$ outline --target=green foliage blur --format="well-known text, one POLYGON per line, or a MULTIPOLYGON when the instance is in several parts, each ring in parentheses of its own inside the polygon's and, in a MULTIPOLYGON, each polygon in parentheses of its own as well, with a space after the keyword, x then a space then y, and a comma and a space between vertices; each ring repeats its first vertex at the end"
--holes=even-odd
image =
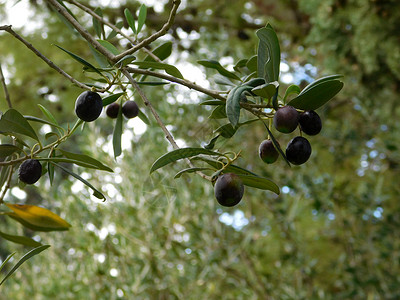
MULTIPOLYGON (((173 30, 152 48, 168 40, 174 42, 173 54, 169 61, 185 75, 196 72, 205 77, 199 83, 206 85, 206 71, 211 86, 216 87, 211 72, 193 63, 200 59, 216 59, 226 66, 255 53, 256 41, 255 30, 268 22, 273 25, 280 39, 283 59, 288 68, 282 72, 288 83, 302 84, 327 74, 344 74, 345 88, 337 97, 318 110, 323 123, 322 133, 310 139, 313 151, 310 159, 305 165, 289 168, 281 158, 274 165, 266 165, 258 157, 258 145, 268 136, 263 127, 241 128, 231 140, 217 142, 218 147, 243 151, 238 164, 273 180, 281 187, 282 195, 247 188, 241 204, 233 208, 220 207, 214 198, 212 185, 198 176, 184 175, 175 181, 173 177, 182 167, 183 162, 161 169, 149 176, 150 165, 160 156, 171 149, 159 127, 154 122, 141 133, 138 129, 141 123, 125 122, 123 155, 114 162, 111 143, 114 121, 103 116, 67 141, 66 149, 92 155, 114 169, 113 174, 98 171, 74 170, 108 195, 105 203, 96 200, 84 186, 62 173, 57 173, 52 187, 43 177, 38 186, 26 187, 23 194, 16 187, 8 196, 8 202, 41 205, 57 213, 72 225, 70 231, 38 234, 0 217, 0 231, 34 237, 53 246, 23 265, 1 288, 1 298, 10 299, 394 299, 400 298, 400 229, 399 144, 400 44, 399 40, 400 10, 397 1, 350 0, 248 1, 229 1, 190 1, 181 7, 173 30)), ((73 107, 76 98, 82 91, 50 69, 14 38, 3 33, 0 37, 0 62, 7 71, 8 87, 14 107, 24 114, 40 115, 39 103, 48 108, 60 123, 74 122, 73 107)), ((189 146, 205 145, 219 124, 207 121, 211 108, 197 105, 208 97, 174 84, 162 87, 144 87, 145 92, 179 143, 189 146)), ((52 44, 61 45, 95 63, 86 43, 70 31, 42 1, 30 1, 33 25, 17 30, 49 58, 81 81, 87 80, 78 65, 52 44)), ((167 17, 170 4, 155 10, 150 6, 144 34, 159 29, 167 17)), ((103 14, 115 21, 122 20, 124 7, 134 12, 141 3, 128 1, 127 5, 103 7, 103 14)), ((15 250, 20 258, 27 249, 1 239, 0 260, 15 250)), ((281 145, 286 145, 290 137, 277 133, 281 145)), ((0 110, 6 110, 6 103, 1 93, 0 110)), ((5 4, 0 4, 0 19, 3 19, 5 4)), ((138 101, 139 106, 151 118, 143 103, 138 101)), ((87 27, 91 27, 91 19, 86 17, 87 27)), ((73 10, 79 16, 85 18, 81 11, 73 10)))

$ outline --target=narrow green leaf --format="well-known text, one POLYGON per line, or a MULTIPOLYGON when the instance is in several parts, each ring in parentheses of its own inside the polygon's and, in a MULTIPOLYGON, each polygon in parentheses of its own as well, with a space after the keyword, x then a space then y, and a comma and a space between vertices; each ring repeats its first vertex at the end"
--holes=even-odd
POLYGON ((187 158, 195 156, 201 154, 210 155, 221 156, 221 154, 217 152, 212 151, 202 148, 194 148, 188 147, 190 148, 182 148, 174 150, 165 154, 156 160, 153 164, 150 170, 150 174, 156 170, 168 164, 184 158, 187 158))
POLYGON ((112 94, 108 96, 103 98, 102 100, 103 104, 103 107, 108 105, 114 102, 120 98, 120 97, 126 93, 122 92, 119 92, 121 93, 112 94))
POLYGON ((46 120, 37 117, 25 115, 23 116, 26 120, 40 123, 45 124, 56 127, 57 128, 63 131, 64 129, 64 128, 56 124, 46 120))
POLYGON ((268 24, 267 26, 256 31, 256 33, 259 39, 259 44, 257 56, 257 69, 258 77, 262 77, 266 79, 267 82, 278 81, 279 77, 280 59, 280 49, 278 37, 272 27, 268 24))
POLYGON ((238 128, 244 125, 246 125, 260 120, 257 118, 254 119, 248 120, 242 123, 238 123, 237 127, 235 128, 233 127, 231 123, 228 123, 219 127, 215 130, 214 129, 214 133, 218 133, 223 137, 228 139, 232 137, 236 132, 238 128))
POLYGON ((248 59, 242 59, 238 61, 233 68, 236 72, 241 72, 241 68, 247 67, 246 66, 246 65, 248 61, 248 59))
POLYGON ((236 86, 230 79, 219 74, 217 74, 214 76, 214 80, 216 84, 220 84, 221 85, 233 87, 236 86))
MULTIPOLYGON (((104 34, 103 24, 99 20, 94 17, 92 17, 93 29, 94 27, 95 32, 100 39, 101 39, 103 32, 104 34)), ((103 15, 102 11, 100 7, 97 7, 94 11, 96 14, 102 17, 103 15)))
MULTIPOLYGON (((47 172, 49 177, 50 183, 51 187, 54 179, 54 165, 52 165, 49 161, 47 164, 47 172)), ((56 157, 55 156, 55 152, 54 151, 50 151, 49 156, 47 157, 52 158, 56 157)))
POLYGON ((136 59, 137 58, 133 55, 127 55, 122 58, 116 63, 115 62, 115 66, 121 67, 126 66, 136 59))
POLYGON ((217 70, 221 75, 232 79, 239 80, 241 79, 235 74, 234 73, 227 70, 217 61, 213 60, 200 60, 196 62, 206 67, 207 68, 211 68, 217 70))
POLYGON ((300 95, 304 93, 310 89, 324 82, 334 80, 339 79, 343 77, 343 75, 337 74, 333 75, 331 75, 320 78, 309 84, 300 92, 300 95))
POLYGON ((266 178, 257 176, 249 175, 237 174, 240 178, 242 181, 244 185, 264 190, 269 190, 279 195, 280 194, 280 190, 278 186, 272 181, 266 178))
POLYGON ((174 178, 175 179, 179 178, 185 173, 193 173, 198 171, 209 170, 210 170, 210 168, 204 167, 192 167, 194 168, 189 168, 182 170, 175 175, 174 178))
POLYGON ((41 245, 42 244, 30 238, 23 236, 10 235, 2 232, 0 230, 0 236, 5 239, 14 243, 25 245, 25 246, 36 247, 41 245))
POLYGON ((239 88, 240 86, 233 88, 229 93, 227 97, 226 106, 226 113, 229 120, 233 127, 237 127, 236 126, 239 120, 240 114, 240 96, 236 96, 236 92, 239 88))
POLYGON ((55 44, 56 48, 57 47, 68 54, 74 59, 83 65, 97 73, 101 75, 102 75, 100 71, 95 67, 91 64, 82 58, 75 54, 63 48, 62 47, 55 44))
POLYGON ((78 118, 75 123, 70 132, 70 136, 71 135, 78 129, 81 124, 85 125, 84 124, 84 121, 78 118))
POLYGON ((77 179, 93 190, 93 195, 99 199, 104 199, 104 201, 106 200, 105 196, 97 189, 87 181, 77 174, 71 171, 56 163, 52 162, 51 163, 53 164, 64 171, 77 179))
POLYGON ((17 134, 21 134, 29 137, 38 141, 39 139, 34 130, 24 117, 17 110, 13 109, 9 109, 1 116, 0 123, 0 134, 11 134, 9 135, 17 134))
POLYGON ((0 273, 1 271, 9 260, 17 253, 15 252, 14 252, 9 255, 7 257, 2 263, 0 266, 0 273))
POLYGON ((257 77, 259 78, 255 78, 248 80, 250 81, 245 82, 244 85, 247 85, 252 87, 256 87, 266 84, 266 82, 264 78, 261 78, 257 77))
POLYGON ((151 125, 151 123, 147 116, 145 116, 147 115, 143 113, 142 110, 139 109, 138 113, 138 117, 147 125, 151 125))
POLYGON ((25 261, 34 256, 38 254, 46 249, 50 247, 50 245, 44 245, 33 249, 30 251, 20 259, 16 265, 8 272, 4 279, 0 282, 0 286, 22 265, 25 261))
POLYGON ((137 33, 139 33, 140 32, 142 28, 145 23, 147 15, 147 9, 146 5, 142 4, 140 7, 138 16, 137 33))
MULTIPOLYGON (((169 41, 159 46, 152 51, 153 54, 158 57, 161 61, 164 60, 169 57, 172 53, 172 42, 169 41)), ((144 60, 145 61, 156 61, 149 55, 147 55, 144 60)))
POLYGON ((233 127, 231 123, 229 123, 224 125, 223 125, 218 128, 214 131, 216 133, 220 133, 221 136, 225 138, 230 138, 236 133, 236 129, 233 127))
POLYGON ((226 112, 226 110, 225 105, 221 105, 219 106, 218 106, 214 109, 209 117, 211 119, 220 119, 225 118, 227 117, 226 112))
POLYGON ((49 110, 46 109, 43 105, 39 104, 38 105, 38 106, 42 112, 48 119, 51 122, 57 125, 58 125, 58 123, 54 117, 49 110))
POLYGON ((105 48, 112 53, 112 54, 117 55, 120 53, 116 47, 112 44, 109 41, 105 40, 98 39, 97 41, 105 48))
MULTIPOLYGON (((88 43, 88 46, 93 56, 98 64, 101 68, 97 68, 99 71, 102 68, 105 68, 110 66, 110 64, 105 56, 99 52, 95 49, 88 43)), ((84 70, 86 70, 88 68, 84 66, 84 70)), ((89 72, 89 69, 88 70, 89 72)))
POLYGON ((123 129, 122 126, 123 120, 122 111, 120 108, 118 115, 115 125, 113 133, 113 144, 114 158, 116 158, 121 155, 122 151, 121 144, 121 138, 123 129))
MULTIPOLYGON (((237 174, 249 175, 258 176, 258 175, 248 170, 233 164, 231 164, 225 168, 225 172, 231 172, 237 174)), ((200 158, 195 158, 196 160, 200 160, 205 162, 211 166, 216 169, 220 169, 226 164, 224 164, 220 161, 215 160, 210 158, 204 157, 198 157, 200 158)))
POLYGON ((300 92, 300 87, 297 85, 293 85, 295 84, 291 85, 286 89, 285 94, 283 100, 284 103, 286 103, 286 101, 287 97, 293 94, 299 94, 300 92))
POLYGON ((21 151, 23 150, 12 144, 1 144, 0 147, 0 158, 4 158, 11 155, 16 152, 21 151))
POLYGON ((221 135, 219 134, 217 135, 210 140, 209 143, 202 147, 208 150, 212 150, 215 146, 215 144, 217 140, 221 135))
POLYGON ((258 96, 260 96, 269 100, 270 99, 276 94, 277 87, 279 86, 279 83, 275 81, 275 82, 270 83, 266 83, 262 85, 256 87, 251 90, 252 92, 258 96))
POLYGON ((138 65, 139 68, 148 69, 146 68, 151 68, 165 70, 165 72, 172 76, 182 79, 183 79, 183 77, 179 70, 174 66, 168 64, 157 62, 145 61, 141 61, 143 62, 132 62, 132 64, 138 65))
MULTIPOLYGON (((109 40, 114 38, 117 34, 117 32, 113 30, 112 30, 109 35, 108 35, 106 39, 109 40)), ((121 29, 123 26, 124 22, 122 21, 118 21, 115 26, 119 29, 121 29)))
POLYGON ((103 170, 107 171, 112 172, 112 169, 111 169, 106 166, 104 166, 100 167, 100 166, 96 164, 92 164, 91 162, 87 161, 73 159, 60 157, 53 157, 49 158, 37 158, 37 160, 48 162, 61 163, 59 162, 75 164, 82 167, 94 169, 103 170))
POLYGON ((225 105, 225 101, 219 100, 208 100, 204 101, 198 104, 201 105, 209 105, 213 106, 218 105, 225 105))
POLYGON ((308 89, 307 91, 292 99, 288 104, 296 108, 306 110, 315 110, 323 105, 331 99, 342 89, 344 84, 338 80, 331 80, 329 81, 325 81, 318 84, 308 89))
POLYGON ((132 14, 128 8, 125 8, 124 12, 126 20, 127 20, 128 24, 132 30, 135 35, 137 33, 135 23, 135 21, 132 14))
POLYGON ((61 154, 67 158, 78 161, 95 166, 97 169, 106 171, 113 172, 113 170, 96 159, 87 155, 81 154, 72 153, 61 149, 57 148, 57 151, 61 152, 61 154))
POLYGON ((257 72, 257 62, 258 56, 256 55, 252 57, 247 61, 246 66, 249 70, 249 71, 253 73, 253 72, 257 72))
POLYGON ((228 95, 226 103, 226 114, 233 127, 236 127, 239 121, 240 115, 240 101, 242 93, 246 91, 250 91, 253 87, 246 85, 242 85, 244 86, 239 86, 231 90, 229 94, 228 95))

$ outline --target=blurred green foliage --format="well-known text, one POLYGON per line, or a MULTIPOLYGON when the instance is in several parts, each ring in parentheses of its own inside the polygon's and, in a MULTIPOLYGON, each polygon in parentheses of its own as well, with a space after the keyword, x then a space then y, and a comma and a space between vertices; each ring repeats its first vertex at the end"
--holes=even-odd
MULTIPOLYGON (((73 226, 68 232, 41 234, 40 239, 52 247, 25 264, 3 285, 1 293, 5 299, 380 299, 396 299, 400 297, 400 238, 399 137, 400 45, 398 34, 400 11, 397 1, 348 0, 310 1, 238 1, 229 2, 193 1, 183 7, 170 34, 163 38, 173 41, 175 54, 170 59, 184 74, 184 60, 219 59, 225 66, 255 53, 256 45, 255 29, 269 22, 274 25, 281 42, 282 54, 296 82, 300 71, 314 78, 331 73, 344 74, 346 84, 342 93, 319 111, 323 122, 322 134, 310 139, 313 150, 311 158, 305 166, 288 168, 282 159, 272 166, 263 164, 257 155, 258 145, 267 136, 264 127, 241 128, 232 140, 216 142, 218 147, 243 151, 239 164, 273 180, 283 187, 279 198, 270 193, 247 188, 241 205, 231 209, 219 207, 214 199, 212 185, 199 177, 184 175, 176 181, 172 176, 181 169, 173 164, 148 176, 150 165, 170 148, 158 126, 149 126, 143 135, 134 134, 132 123, 125 127, 124 141, 130 141, 116 163, 111 156, 112 120, 101 118, 67 143, 71 149, 92 155, 114 169, 116 174, 85 171, 84 176, 109 196, 105 203, 97 202, 88 191, 63 173, 57 173, 52 188, 44 179, 38 187, 27 187, 23 203, 41 205, 57 213, 73 226), (317 74, 312 73, 310 66, 317 66, 317 74)), ((1 64, 7 68, 11 101, 21 113, 40 115, 37 102, 47 107, 61 123, 72 122, 74 101, 81 91, 56 73, 10 36, 2 34, 0 38, 1 64)), ((171 86, 144 89, 177 140, 194 147, 207 142, 219 124, 205 122, 211 110, 193 103, 208 98, 183 88, 171 86)), ((48 57, 79 79, 84 80, 80 67, 51 44, 58 44, 94 62, 87 44, 69 31, 43 3, 32 1, 33 20, 41 20, 39 28, 22 30, 26 38, 48 57)), ((160 28, 169 10, 159 13, 149 7, 145 33, 160 28)), ((124 7, 134 12, 141 3, 135 3, 102 9, 114 21, 122 20, 124 7)), ((0 232, 37 235, 0 217, 0 232)), ((0 258, 16 250, 21 257, 24 248, 2 240, 0 247, 0 258)), ((281 145, 285 145, 291 137, 277 134, 281 145)), ((22 202, 12 192, 7 200, 17 203, 22 202)), ((6 104, 1 96, 0 109, 5 110, 6 104)))

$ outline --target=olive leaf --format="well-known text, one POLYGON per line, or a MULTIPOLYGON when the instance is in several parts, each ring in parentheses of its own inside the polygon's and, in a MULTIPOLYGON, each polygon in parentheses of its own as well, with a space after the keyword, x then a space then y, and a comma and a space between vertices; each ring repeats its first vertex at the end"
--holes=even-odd
POLYGON ((198 60, 197 63, 204 66, 204 67, 214 69, 220 74, 231 79, 240 80, 240 78, 235 74, 234 73, 227 70, 217 61, 213 60, 198 60))
POLYGON ((63 219, 54 213, 47 209, 33 205, 22 204, 8 204, 7 202, 6 206, 12 210, 15 216, 21 219, 27 223, 37 226, 53 230, 67 230, 72 226, 63 219))
POLYGON ((288 105, 292 106, 298 109, 309 110, 315 110, 323 105, 336 95, 344 86, 343 82, 336 80, 325 80, 308 88, 305 92, 300 93, 299 95, 288 102, 288 105))
POLYGON ((202 148, 193 148, 189 147, 187 148, 182 148, 174 150, 165 154, 156 160, 151 167, 150 172, 150 174, 154 172, 156 170, 168 164, 184 158, 187 158, 195 156, 201 154, 219 156, 223 154, 202 148))
MULTIPOLYGON (((49 245, 44 245, 33 249, 23 256, 17 263, 7 274, 0 283, 1 286, 7 279, 9 277, 26 261, 33 256, 34 256, 45 250, 51 246, 49 245)), ((7 260, 8 262, 8 258, 7 256, 7 260)))
MULTIPOLYGON (((22 265, 25 261, 34 256, 40 253, 50 247, 50 245, 43 245, 33 249, 23 256, 17 263, 7 274, 4 279, 0 282, 0 286, 22 265)), ((8 261, 10 257, 11 256, 7 257, 6 261, 8 261)))
POLYGON ((34 130, 23 115, 20 114, 17 110, 13 109, 9 109, 1 116, 0 121, 0 133, 3 134, 11 134, 9 135, 19 134, 27 136, 39 142, 39 139, 34 130))
POLYGON ((278 81, 279 77, 280 59, 280 49, 278 37, 270 24, 267 24, 267 26, 256 31, 256 35, 257 35, 259 39, 259 43, 257 55, 257 72, 258 76, 264 78, 267 82, 278 81))

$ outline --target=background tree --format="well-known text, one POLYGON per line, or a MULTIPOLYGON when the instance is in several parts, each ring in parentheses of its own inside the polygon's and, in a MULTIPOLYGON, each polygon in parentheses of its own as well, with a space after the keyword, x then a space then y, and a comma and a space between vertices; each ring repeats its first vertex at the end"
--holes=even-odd
MULTIPOLYGON (((207 1, 191 1, 190 5, 182 6, 172 30, 164 39, 173 41, 174 50, 184 51, 181 56, 172 56, 168 62, 179 66, 180 60, 186 57, 194 62, 206 58, 225 58, 221 61, 230 68, 238 59, 254 55, 256 42, 254 31, 269 22, 273 24, 281 41, 282 55, 290 69, 287 73, 296 84, 331 73, 345 74, 346 86, 339 97, 319 110, 323 123, 321 136, 312 139, 313 153, 308 165, 288 169, 281 158, 274 167, 262 164, 257 156, 258 146, 267 134, 262 126, 251 130, 241 129, 224 146, 243 151, 238 163, 247 163, 245 167, 284 185, 278 198, 269 192, 247 189, 242 204, 230 210, 216 205, 211 185, 195 175, 174 180, 171 175, 181 167, 174 164, 147 177, 149 166, 170 148, 157 126, 148 126, 143 134, 135 133, 135 123, 128 122, 123 138, 130 140, 116 164, 110 155, 113 122, 103 117, 68 143, 69 150, 90 153, 115 170, 115 176, 95 171, 81 174, 110 197, 104 204, 89 199, 89 191, 57 172, 51 189, 45 181, 37 187, 25 188, 24 203, 39 204, 58 213, 73 226, 68 232, 40 235, 52 247, 23 266, 3 287, 5 297, 10 299, 41 298, 132 298, 244 298, 300 299, 319 298, 398 298, 399 226, 398 185, 395 179, 398 174, 397 100, 399 89, 399 41, 396 33, 400 13, 396 1, 300 1, 252 1, 234 1, 228 6, 207 1)), ((70 122, 75 98, 81 91, 45 65, 10 35, 1 35, 2 64, 7 70, 8 87, 14 107, 25 113, 41 114, 31 103, 41 103, 50 109, 60 123, 70 122)), ((218 124, 211 126, 204 123, 211 111, 198 105, 200 95, 173 85, 157 89, 145 89, 157 110, 178 141, 194 146, 208 139, 218 124)), ((39 30, 26 31, 23 36, 80 81, 80 66, 51 44, 68 45, 69 50, 94 62, 86 43, 70 32, 45 4, 32 2, 35 17, 44 23, 39 30)), ((172 3, 166 3, 165 9, 154 11, 149 7, 144 34, 160 28, 166 19, 172 3)), ((113 23, 124 19, 124 8, 136 11, 140 3, 118 7, 101 7, 113 23)), ((24 229, 2 218, 0 231, 37 236, 35 232, 24 229)), ((3 239, 1 245, 3 259, 16 247, 3 239)), ((21 202, 17 188, 8 193, 9 201, 21 202)), ((80 18, 85 18, 82 12, 69 5, 80 18)), ((7 103, 1 100, 0 107, 4 111, 7 103)), ((93 22, 86 15, 87 25, 93 22)), ((200 69, 208 74, 216 73, 200 69)))

